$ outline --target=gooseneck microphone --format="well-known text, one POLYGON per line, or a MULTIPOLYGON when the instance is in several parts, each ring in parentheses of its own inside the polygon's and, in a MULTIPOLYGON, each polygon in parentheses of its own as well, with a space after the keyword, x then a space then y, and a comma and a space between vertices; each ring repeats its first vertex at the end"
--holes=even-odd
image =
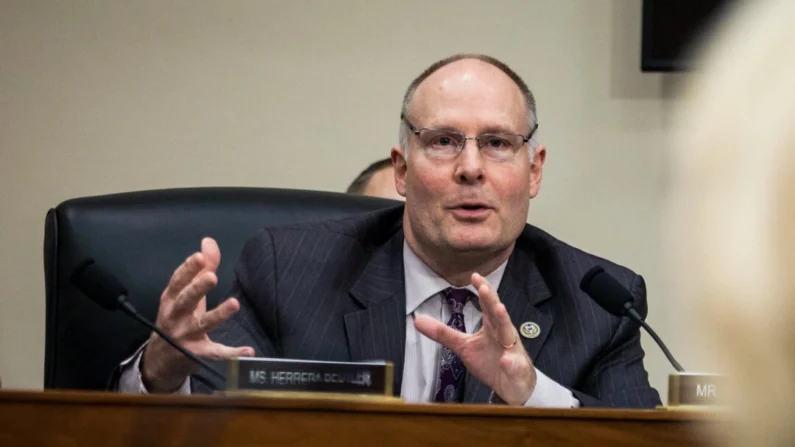
MULTIPOLYGON (((111 311, 121 310, 151 329, 173 347, 194 362, 214 375, 224 383, 226 382, 226 377, 206 361, 186 349, 162 331, 137 311, 131 302, 127 300, 127 290, 115 276, 92 260, 87 260, 77 268, 72 276, 71 281, 82 293, 105 309, 111 311)), ((222 388, 213 383, 208 383, 212 388, 222 388)), ((201 381, 206 381, 199 376, 195 376, 201 381)))
POLYGON ((580 284, 580 289, 587 294, 604 309, 615 316, 621 317, 625 316, 640 324, 649 334, 659 346, 669 361, 678 372, 685 372, 684 368, 677 362, 661 339, 643 319, 635 308, 634 296, 617 280, 606 272, 602 267, 597 266, 587 271, 580 284))

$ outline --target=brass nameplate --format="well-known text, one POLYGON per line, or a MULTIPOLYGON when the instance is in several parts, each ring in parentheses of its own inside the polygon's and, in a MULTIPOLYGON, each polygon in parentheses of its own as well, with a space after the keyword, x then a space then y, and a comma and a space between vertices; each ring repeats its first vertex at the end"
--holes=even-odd
POLYGON ((673 373, 669 375, 669 389, 668 404, 670 407, 683 406, 720 406, 725 405, 725 393, 724 376, 716 374, 686 373, 673 373))
POLYGON ((325 393, 359 395, 392 396, 394 368, 391 362, 384 361, 362 362, 335 362, 272 358, 239 358, 228 361, 227 391, 293 392, 310 393, 325 393))

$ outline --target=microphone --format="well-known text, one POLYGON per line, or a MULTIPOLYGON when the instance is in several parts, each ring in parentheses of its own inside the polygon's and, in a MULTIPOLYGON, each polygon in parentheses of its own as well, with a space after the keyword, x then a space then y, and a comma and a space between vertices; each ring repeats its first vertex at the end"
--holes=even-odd
POLYGON ((580 284, 580 289, 587 294, 604 309, 615 316, 621 317, 625 316, 640 324, 651 336, 658 345, 677 372, 685 372, 684 368, 677 362, 661 339, 643 319, 635 308, 634 297, 621 283, 599 266, 595 266, 586 273, 580 284))
MULTIPOLYGON (((191 360, 214 375, 224 383, 226 382, 226 377, 206 361, 186 349, 162 331, 137 311, 131 302, 127 300, 127 290, 113 274, 91 260, 87 260, 76 269, 71 278, 72 284, 86 296, 108 311, 115 311, 121 309, 123 312, 137 320, 155 332, 169 344, 191 360)), ((222 388, 213 383, 206 383, 215 389, 222 388)), ((201 382, 207 379, 196 376, 201 382)))

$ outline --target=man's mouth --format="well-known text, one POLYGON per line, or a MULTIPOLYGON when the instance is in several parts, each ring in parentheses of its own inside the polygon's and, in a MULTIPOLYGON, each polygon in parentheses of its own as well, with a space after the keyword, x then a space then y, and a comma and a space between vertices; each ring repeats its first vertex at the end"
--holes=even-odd
POLYGON ((477 210, 486 208, 485 206, 476 204, 463 204, 456 207, 466 210, 477 210))
POLYGON ((487 204, 480 202, 463 202, 451 206, 449 209, 456 218, 469 221, 476 221, 484 219, 494 209, 487 204))

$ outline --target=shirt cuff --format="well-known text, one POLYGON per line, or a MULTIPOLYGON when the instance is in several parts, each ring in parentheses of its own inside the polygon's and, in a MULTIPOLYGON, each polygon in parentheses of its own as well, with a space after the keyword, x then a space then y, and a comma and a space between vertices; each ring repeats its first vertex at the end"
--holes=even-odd
MULTIPOLYGON (((121 368, 118 391, 123 393, 140 394, 150 394, 143 382, 140 369, 143 350, 147 343, 145 343, 129 358, 123 361, 120 366, 121 368)), ((186 378, 182 385, 172 394, 179 395, 191 395, 190 379, 186 378)))
POLYGON ((581 405, 580 401, 575 397, 571 391, 548 377, 536 368, 536 385, 529 399, 525 402, 524 406, 528 407, 551 408, 579 408, 581 405))

